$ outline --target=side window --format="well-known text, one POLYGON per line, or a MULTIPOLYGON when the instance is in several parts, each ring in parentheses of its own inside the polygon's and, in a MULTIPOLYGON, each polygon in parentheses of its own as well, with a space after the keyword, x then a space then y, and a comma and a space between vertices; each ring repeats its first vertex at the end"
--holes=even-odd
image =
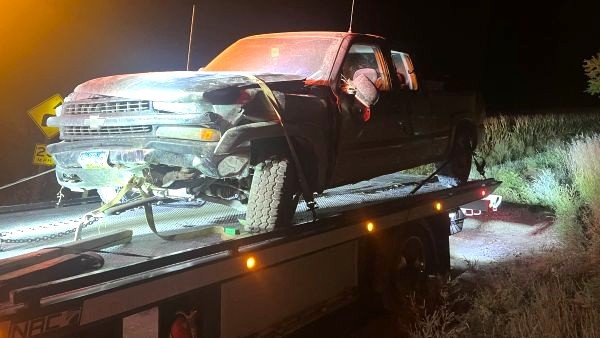
POLYGON ((357 74, 362 73, 367 75, 379 90, 385 90, 389 87, 385 78, 378 55, 379 55, 379 51, 378 46, 366 44, 354 44, 350 48, 342 66, 342 77, 348 80, 353 80, 357 74))
POLYGON ((413 65, 408 54, 396 51, 392 51, 392 57, 396 70, 396 74, 401 84, 401 88, 404 89, 417 90, 418 88, 417 80, 413 65))

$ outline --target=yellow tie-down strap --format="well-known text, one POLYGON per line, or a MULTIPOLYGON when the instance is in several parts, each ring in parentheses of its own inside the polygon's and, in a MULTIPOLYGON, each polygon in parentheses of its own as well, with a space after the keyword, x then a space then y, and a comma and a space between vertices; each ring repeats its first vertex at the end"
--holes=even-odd
POLYGON ((279 110, 279 104, 273 92, 263 80, 253 75, 247 74, 241 74, 260 86, 259 87, 263 92, 267 98, 281 125, 283 126, 283 122, 279 110))
POLYGON ((279 111, 280 106, 273 92, 263 80, 251 74, 242 74, 259 85, 259 86, 267 98, 278 119, 289 147, 292 157, 299 179, 300 186, 304 200, 312 214, 313 220, 317 220, 317 216, 315 210, 318 206, 315 201, 312 193, 310 189, 298 157, 291 139, 288 134, 279 111))

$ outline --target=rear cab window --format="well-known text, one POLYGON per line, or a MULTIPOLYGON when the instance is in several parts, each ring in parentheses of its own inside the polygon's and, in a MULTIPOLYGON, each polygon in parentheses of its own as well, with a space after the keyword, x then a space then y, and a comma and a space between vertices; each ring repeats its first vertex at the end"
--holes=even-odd
POLYGON ((397 51, 392 50, 391 53, 393 62, 396 69, 396 75, 398 79, 401 84, 401 89, 413 90, 414 91, 418 89, 418 84, 414 67, 411 60, 409 55, 405 53, 397 51))

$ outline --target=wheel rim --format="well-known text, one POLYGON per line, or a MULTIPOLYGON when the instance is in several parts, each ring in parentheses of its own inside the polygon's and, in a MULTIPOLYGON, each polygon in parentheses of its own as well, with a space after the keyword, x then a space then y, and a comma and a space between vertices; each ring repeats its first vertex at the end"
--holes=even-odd
POLYGON ((395 291, 397 297, 403 297, 409 294, 420 286, 426 277, 426 271, 427 265, 424 242, 417 236, 411 236, 404 240, 395 259, 393 274, 393 283, 395 291))

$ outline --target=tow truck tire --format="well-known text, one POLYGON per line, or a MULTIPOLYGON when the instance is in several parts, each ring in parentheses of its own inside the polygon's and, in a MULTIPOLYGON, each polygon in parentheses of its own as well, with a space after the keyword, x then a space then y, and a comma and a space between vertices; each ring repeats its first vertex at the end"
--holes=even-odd
MULTIPOLYGON (((473 151, 473 146, 470 134, 465 130, 458 130, 449 155, 448 162, 438 173, 438 180, 444 185, 449 186, 457 186, 467 182, 471 170, 473 151)), ((444 162, 436 162, 436 168, 442 166, 444 162)))
POLYGON ((261 162, 255 167, 251 185, 244 225, 246 231, 255 232, 272 230, 276 227, 280 227, 289 225, 294 214, 298 203, 298 196, 295 196, 297 184, 297 177, 292 163, 287 159, 270 158, 261 162))
POLYGON ((428 284, 428 276, 435 273, 435 260, 433 244, 430 237, 424 229, 420 227, 415 227, 401 233, 393 246, 387 261, 388 277, 385 282, 382 296, 383 306, 386 310, 396 314, 405 311, 411 296, 420 298, 426 292, 428 284))

